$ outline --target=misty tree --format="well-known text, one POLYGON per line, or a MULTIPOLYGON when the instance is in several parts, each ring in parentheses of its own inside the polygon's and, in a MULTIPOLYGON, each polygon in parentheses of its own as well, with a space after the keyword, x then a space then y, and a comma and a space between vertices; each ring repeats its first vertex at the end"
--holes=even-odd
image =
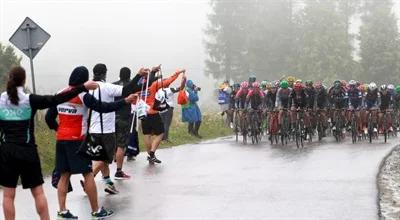
POLYGON ((5 81, 7 72, 9 71, 11 67, 15 66, 20 65, 22 58, 17 56, 13 47, 11 46, 6 46, 0 43, 0 88, 3 89, 5 85, 5 81))
POLYGON ((304 78, 309 79, 330 81, 336 79, 350 79, 357 69, 357 65, 352 56, 353 49, 351 43, 348 38, 348 33, 347 20, 343 19, 335 0, 305 0, 306 6, 299 14, 297 19, 299 40, 296 44, 296 74, 304 78))
POLYGON ((242 1, 225 1, 211 0, 212 12, 208 15, 209 23, 205 32, 207 36, 206 43, 206 50, 208 57, 206 61, 206 74, 210 75, 218 79, 231 79, 236 80, 240 79, 249 72, 248 63, 247 37, 248 25, 248 19, 250 15, 250 8, 246 2, 242 1))
POLYGON ((368 81, 376 81, 380 83, 397 82, 400 71, 399 58, 399 37, 397 25, 397 20, 394 13, 392 11, 393 3, 389 0, 366 0, 362 9, 362 24, 359 35, 360 43, 360 52, 362 71, 362 78, 368 81))

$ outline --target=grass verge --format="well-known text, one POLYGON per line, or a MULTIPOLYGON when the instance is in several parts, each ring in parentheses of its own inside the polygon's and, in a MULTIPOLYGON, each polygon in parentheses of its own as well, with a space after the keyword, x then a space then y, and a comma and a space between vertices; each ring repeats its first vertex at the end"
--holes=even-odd
MULTIPOLYGON (((175 114, 170 130, 170 139, 171 143, 163 142, 159 148, 165 148, 172 147, 185 144, 196 143, 202 140, 208 140, 230 135, 232 133, 230 129, 225 126, 221 116, 216 113, 207 113, 203 115, 203 120, 200 129, 199 133, 204 138, 200 139, 192 136, 188 134, 187 129, 187 123, 182 123, 180 119, 181 118, 180 114, 175 114)), ((55 132, 48 129, 43 119, 38 119, 38 123, 36 123, 36 142, 38 146, 39 154, 41 159, 43 174, 48 175, 52 172, 55 162, 55 132)), ((145 149, 143 143, 143 136, 141 134, 139 138, 140 148, 142 152, 145 149)), ((176 113, 177 111, 173 112, 176 113)))

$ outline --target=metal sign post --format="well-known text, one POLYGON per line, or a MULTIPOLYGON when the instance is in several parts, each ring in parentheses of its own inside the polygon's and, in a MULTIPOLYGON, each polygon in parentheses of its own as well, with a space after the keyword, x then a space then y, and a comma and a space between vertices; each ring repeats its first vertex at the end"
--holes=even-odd
POLYGON ((27 16, 25 19, 10 39, 10 42, 20 50, 27 56, 28 56, 30 60, 30 64, 32 79, 32 85, 33 93, 36 93, 36 89, 34 73, 33 59, 48 40, 51 36, 27 16))

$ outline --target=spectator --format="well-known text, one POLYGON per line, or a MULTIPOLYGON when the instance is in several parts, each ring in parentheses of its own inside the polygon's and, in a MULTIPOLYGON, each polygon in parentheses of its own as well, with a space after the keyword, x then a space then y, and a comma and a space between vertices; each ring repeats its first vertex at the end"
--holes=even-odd
MULTIPOLYGON (((89 108, 99 112, 105 113, 114 111, 124 106, 127 106, 133 99, 133 95, 114 103, 101 103, 88 93, 82 93, 69 101, 49 109, 46 115, 46 122, 49 127, 57 131, 56 156, 56 170, 62 174, 57 186, 59 206, 60 209, 57 215, 59 219, 77 219, 78 217, 73 215, 66 207, 66 198, 68 190, 68 185, 71 175, 76 174, 83 174, 86 184, 85 191, 88 196, 92 210, 91 216, 97 218, 102 218, 111 216, 114 212, 99 207, 97 199, 97 191, 92 170, 92 164, 91 160, 76 154, 84 139, 86 134, 88 117, 87 113, 89 108), (59 115, 59 123, 55 120, 59 115)), ((86 67, 81 66, 74 69, 69 80, 69 86, 61 91, 61 93, 68 91, 76 86, 86 82, 89 78, 89 73, 86 67)))
MULTIPOLYGON (((131 105, 127 105, 115 112, 115 129, 117 149, 115 157, 117 165, 117 170, 114 176, 115 179, 129 179, 131 176, 122 171, 123 163, 125 152, 129 143, 129 136, 131 125, 131 105)), ((131 71, 128 67, 123 67, 120 71, 120 80, 113 83, 113 84, 123 86, 127 85, 129 83, 131 75, 131 71)), ((115 97, 115 100, 119 100, 123 97, 115 97)))
POLYGON ((218 92, 218 103, 220 106, 221 110, 221 114, 224 115, 227 110, 229 109, 230 101, 230 95, 232 91, 232 89, 230 85, 228 80, 225 80, 220 86, 218 92))
MULTIPOLYGON (((146 102, 148 106, 151 106, 147 112, 147 116, 142 120, 142 129, 144 136, 144 141, 148 154, 148 159, 150 163, 161 163, 161 161, 155 156, 155 152, 159 146, 160 143, 163 137, 164 131, 164 125, 160 116, 159 112, 153 108, 154 106, 156 94, 158 90, 162 88, 166 88, 178 78, 179 74, 184 73, 186 70, 180 70, 170 77, 166 79, 161 80, 157 80, 151 84, 148 89, 146 102), (151 137, 153 134, 155 137, 152 142, 151 137)), ((145 101, 145 96, 141 98, 145 101)))
POLYGON ((196 86, 192 81, 193 80, 188 80, 186 84, 186 89, 188 96, 189 102, 187 105, 183 105, 182 108, 182 121, 184 122, 188 122, 188 133, 199 138, 203 138, 199 135, 199 130, 201 123, 201 112, 197 104, 199 100, 198 93, 201 89, 201 88, 196 86))
POLYGON ((11 220, 15 219, 15 209, 14 202, 18 180, 20 177, 23 189, 30 189, 34 198, 37 212, 41 220, 50 220, 47 201, 42 185, 44 182, 41 170, 41 166, 36 144, 35 145, 34 122, 34 117, 38 109, 45 109, 67 101, 88 89, 95 89, 98 85, 91 80, 70 90, 53 96, 44 96, 33 94, 25 94, 23 87, 26 81, 26 75, 25 70, 21 67, 15 67, 10 70, 7 85, 7 91, 2 93, 0 97, 0 129, 3 133, 2 145, 0 149, 0 185, 3 186, 3 205, 4 215, 6 220, 11 220))
POLYGON ((183 79, 180 87, 176 88, 167 88, 158 92, 164 93, 166 94, 161 94, 159 95, 164 95, 166 99, 166 101, 169 107, 167 110, 160 112, 160 115, 164 124, 164 131, 165 129, 164 135, 162 140, 165 141, 170 142, 169 139, 169 128, 170 128, 173 117, 174 105, 175 100, 175 96, 174 94, 178 92, 184 88, 185 82, 185 78, 183 74, 183 79))
MULTIPOLYGON (((109 164, 111 164, 114 159, 114 155, 116 150, 115 125, 115 112, 103 114, 93 111, 89 132, 92 136, 103 144, 107 153, 107 160, 103 161, 95 161, 93 165, 93 172, 95 177, 100 170, 102 173, 104 182, 106 186, 105 191, 110 194, 116 194, 118 192, 110 178, 109 164), (101 125, 101 121, 103 121, 103 126, 101 125), (103 120, 100 119, 101 115, 103 120)), ((147 74, 146 69, 141 69, 137 75, 124 87, 105 82, 106 78, 107 68, 105 64, 96 64, 93 70, 94 77, 92 78, 99 84, 99 88, 94 91, 94 96, 99 99, 99 92, 101 89, 101 95, 102 101, 109 102, 114 101, 114 98, 120 96, 124 97, 128 94, 140 91, 141 87, 138 83, 141 77, 147 74)))

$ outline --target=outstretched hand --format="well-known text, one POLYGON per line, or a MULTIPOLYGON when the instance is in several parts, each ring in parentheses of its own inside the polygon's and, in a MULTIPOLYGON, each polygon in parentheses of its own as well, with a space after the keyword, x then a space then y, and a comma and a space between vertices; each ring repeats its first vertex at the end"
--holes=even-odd
POLYGON ((125 98, 125 101, 127 104, 132 103, 137 99, 138 95, 136 94, 131 94, 125 98))
POLYGON ((98 83, 94 81, 90 80, 84 83, 84 87, 88 90, 94 90, 98 88, 98 83))
POLYGON ((147 68, 143 68, 143 67, 139 69, 138 74, 142 76, 147 76, 147 75, 150 71, 151 70, 147 68))

